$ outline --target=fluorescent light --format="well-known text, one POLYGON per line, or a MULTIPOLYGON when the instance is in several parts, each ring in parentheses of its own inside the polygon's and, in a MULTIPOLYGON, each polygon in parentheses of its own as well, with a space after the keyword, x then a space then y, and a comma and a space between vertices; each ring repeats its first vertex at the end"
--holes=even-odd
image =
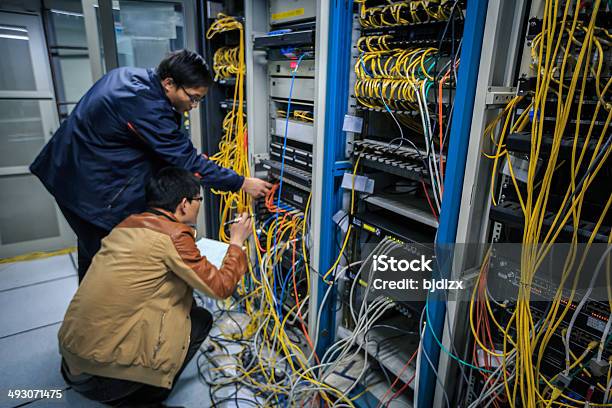
POLYGON ((0 25, 0 29, 4 30, 15 31, 23 32, 27 33, 28 32, 27 29, 18 27, 10 26, 6 26, 0 25))
POLYGON ((70 12, 62 10, 52 9, 50 11, 55 14, 57 14, 69 16, 79 17, 83 18, 83 14, 81 13, 70 12))
POLYGON ((0 34, 0 38, 10 39, 19 40, 24 40, 28 41, 29 39, 29 37, 25 36, 9 35, 5 34, 0 34))

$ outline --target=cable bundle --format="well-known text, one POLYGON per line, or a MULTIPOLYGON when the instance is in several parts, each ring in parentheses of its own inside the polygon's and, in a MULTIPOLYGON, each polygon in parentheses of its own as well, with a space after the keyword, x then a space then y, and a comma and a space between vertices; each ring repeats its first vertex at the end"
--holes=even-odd
MULTIPOLYGON (((390 239, 385 238, 379 243, 366 260, 352 263, 341 268, 334 276, 334 282, 342 278, 346 270, 351 266, 362 264, 357 277, 352 280, 349 304, 350 314, 354 324, 354 328, 350 336, 338 341, 328 348, 318 364, 310 368, 311 371, 317 370, 319 380, 323 381, 331 375, 340 367, 347 364, 354 359, 357 354, 362 353, 360 347, 356 347, 358 339, 362 340, 362 348, 368 350, 369 339, 368 334, 379 318, 387 311, 394 307, 394 302, 384 296, 379 296, 370 301, 368 296, 371 286, 365 284, 365 292, 358 313, 354 309, 355 290, 360 280, 359 276, 367 276, 366 281, 371 283, 374 272, 371 261, 374 254, 381 255, 389 253, 401 245, 390 239), (369 265, 369 270, 366 270, 365 265, 369 265)), ((358 376, 354 378, 350 386, 342 391, 347 396, 363 379, 369 366, 368 361, 368 353, 364 353, 365 360, 358 376)), ((332 287, 330 286, 324 297, 318 313, 316 324, 318 324, 321 313, 332 287)), ((414 357, 405 365, 406 369, 414 357)), ((393 395, 387 403, 397 396, 393 395)), ((359 395, 350 399, 355 400, 359 395)), ((300 388, 294 391, 299 392, 300 388)))
MULTIPOLYGON (((234 89, 232 110, 226 115, 223 121, 224 134, 219 145, 219 152, 209 158, 221 166, 230 168, 240 175, 250 177, 250 169, 248 161, 248 141, 244 109, 244 78, 245 70, 244 51, 244 33, 243 24, 236 18, 219 14, 217 20, 211 25, 206 34, 206 38, 210 39, 220 33, 235 30, 239 30, 240 43, 235 52, 223 50, 223 54, 231 54, 233 60, 237 57, 236 70, 232 69, 236 78, 236 83, 234 89)), ((213 191, 221 196, 220 217, 221 225, 243 212, 252 213, 249 195, 241 191, 235 192, 227 192, 213 191)), ((230 242, 226 232, 223 228, 219 232, 220 239, 225 242, 230 242)), ((230 72, 229 68, 218 72, 215 68, 216 77, 230 72)), ((217 56, 220 51, 215 52, 215 66, 217 63, 217 56)))
POLYGON ((450 82, 451 74, 456 70, 458 60, 453 64, 450 59, 441 71, 441 78, 438 82, 438 113, 429 108, 429 95, 436 82, 433 71, 439 57, 437 48, 390 48, 387 42, 389 36, 370 36, 361 38, 356 42, 361 54, 354 68, 357 77, 354 88, 354 93, 358 103, 372 109, 384 109, 392 116, 400 131, 400 144, 406 140, 399 122, 401 121, 413 130, 417 127, 413 120, 408 122, 400 116, 397 120, 391 109, 400 110, 419 111, 421 120, 419 131, 424 134, 425 152, 433 194, 432 212, 437 219, 440 209, 444 177, 443 148, 447 134, 442 125, 444 113, 442 108, 443 90, 444 84, 450 82), (437 149, 434 143, 436 112, 439 139, 437 149))
MULTIPOLYGON (((502 364, 487 376, 485 395, 499 395, 503 392, 509 406, 537 407, 562 406, 612 406, 609 396, 612 385, 609 372, 606 384, 598 384, 580 399, 566 390, 567 385, 557 379, 562 376, 571 380, 587 371, 583 362, 591 358, 602 363, 602 353, 611 338, 609 334, 612 317, 612 298, 608 290, 611 312, 601 340, 589 344, 579 356, 570 347, 570 335, 576 318, 591 289, 575 307, 576 285, 588 252, 577 256, 578 228, 585 216, 585 198, 612 151, 612 136, 608 129, 612 115, 608 94, 612 79, 602 80, 605 61, 609 60, 609 33, 594 26, 602 3, 594 0, 589 15, 581 14, 582 2, 546 0, 545 4, 542 31, 531 44, 532 66, 537 84, 528 106, 512 124, 514 112, 522 98, 516 97, 486 129, 495 149, 488 157, 494 160, 492 179, 494 184, 498 160, 506 157, 510 176, 525 219, 520 264, 520 283, 515 307, 506 326, 501 326, 492 313, 484 281, 490 256, 482 264, 480 283, 473 292, 470 320, 477 316, 477 324, 471 323, 473 338, 485 353, 502 364), (559 285, 552 301, 540 320, 536 322, 530 304, 531 293, 535 275, 561 233, 571 226, 573 230, 559 285), (508 133, 530 130, 531 142, 526 183, 519 184, 512 169, 512 161, 504 143, 508 133), (541 370, 544 355, 553 335, 561 335, 565 349, 566 367, 549 379, 541 370), (495 351, 482 330, 491 321, 503 336, 503 351, 495 351), (597 101, 591 114, 583 112, 583 103, 588 97, 587 83, 594 78, 597 101), (561 160, 559 154, 562 140, 573 140, 570 159, 561 160), (553 144, 548 155, 543 155, 543 141, 547 127, 553 144), (564 186, 553 205, 550 192, 560 183, 564 186), (556 120, 548 127, 544 126, 552 112, 556 120), (604 397, 595 403, 595 391, 600 391, 604 397), (569 327, 563 329, 564 320, 571 315, 569 327), (591 151, 587 148, 592 140, 596 146, 591 151), (586 22, 579 22, 579 16, 585 16, 586 22), (570 292, 569 297, 565 297, 563 290, 570 292), (480 305, 473 311, 475 301, 480 305), (544 226, 545 217, 550 221, 544 226)), ((608 195, 586 244, 592 244, 605 219, 612 202, 612 193, 608 195)), ((598 273, 605 260, 609 260, 609 251, 602 256, 594 274, 598 273)), ((607 244, 612 243, 611 233, 607 244)))
POLYGON ((240 47, 221 47, 215 51, 213 58, 213 69, 215 73, 215 81, 222 79, 227 79, 235 76, 240 70, 244 70, 244 66, 240 69, 240 64, 239 57, 240 47))
POLYGON ((357 78, 354 88, 355 95, 359 103, 369 108, 384 108, 385 104, 395 109, 412 110, 418 110, 419 91, 427 80, 433 81, 433 77, 429 75, 428 70, 425 65, 427 60, 431 70, 431 55, 438 51, 434 48, 415 48, 413 49, 394 49, 386 51, 374 51, 362 52, 361 56, 354 67, 357 78))
POLYGON ((314 122, 314 120, 312 112, 304 110, 294 110, 293 113, 294 118, 301 121, 308 122, 314 122))
MULTIPOLYGON (((408 5, 415 11, 422 7, 431 19, 445 19, 446 23, 437 47, 406 46, 404 41, 398 41, 390 34, 364 35, 357 40, 357 48, 360 53, 354 67, 356 78, 354 86, 354 96, 358 104, 374 111, 387 111, 399 129, 399 137, 394 138, 389 144, 398 143, 401 147, 405 142, 421 152, 410 139, 405 137, 402 125, 415 133, 423 135, 425 149, 423 153, 424 164, 428 171, 429 188, 422 179, 422 185, 433 216, 437 219, 440 212, 444 181, 444 148, 448 140, 453 109, 452 90, 456 84, 461 40, 457 45, 455 37, 455 20, 463 20, 463 15, 457 0, 453 2, 411 2, 395 3, 371 9, 381 13, 393 11, 396 15, 395 22, 405 23, 400 10, 408 5), (444 62, 440 51, 448 33, 450 36, 450 55, 444 62)), ((361 4, 362 13, 361 20, 362 28, 367 28, 370 23, 363 21, 364 0, 356 2, 361 4)), ((374 26, 380 23, 386 26, 395 24, 381 17, 382 21, 373 21, 374 26)))
MULTIPOLYGON (((340 392, 320 382, 313 373, 308 373, 311 358, 319 359, 314 352, 316 346, 309 337, 306 321, 310 292, 310 278, 307 242, 309 198, 304 213, 281 202, 282 184, 276 184, 264 201, 269 217, 254 227, 254 245, 247 246, 248 272, 238 287, 236 303, 221 313, 244 315, 247 325, 238 334, 221 332, 219 337, 212 339, 232 363, 208 370, 211 374, 206 374, 200 365, 200 374, 211 386, 211 399, 216 403, 245 401, 238 395, 241 390, 250 392, 249 404, 257 406, 285 406, 293 401, 291 394, 304 395, 302 388, 306 386, 315 391, 309 398, 321 398, 329 405, 345 398, 340 392), (233 388, 233 395, 217 401, 218 392, 233 388), (292 260, 290 269, 282 268, 283 258, 292 260), (301 298, 298 289, 304 283, 306 287, 305 297, 301 298), (288 298, 294 298, 294 306, 287 307, 288 298), (238 352, 232 351, 231 345, 240 345, 238 352), (309 348, 310 358, 305 354, 309 348)), ((224 135, 219 146, 219 152, 210 158, 219 164, 233 169, 239 174, 249 177, 246 128, 244 124, 243 100, 244 74, 244 38, 242 24, 236 19, 219 14, 219 19, 212 24, 207 34, 207 39, 223 31, 240 30, 240 44, 237 51, 238 69, 226 72, 236 76, 233 110, 228 113, 223 122, 224 135)), ((243 193, 216 193, 221 195, 220 217, 223 224, 245 210, 253 216, 252 201, 243 193)), ((293 111, 293 115, 300 120, 308 120, 312 117, 304 111, 293 111)), ((227 242, 230 238, 223 228, 219 232, 220 239, 227 242)), ((229 56, 230 51, 219 51, 218 61, 229 56)))
POLYGON ((361 3, 359 20, 362 27, 367 28, 379 28, 399 26, 434 21, 443 21, 448 19, 450 15, 450 1, 443 0, 439 2, 418 0, 393 3, 384 6, 366 7, 365 0, 356 2, 361 3))
MULTIPOLYGON (((303 110, 293 110, 292 115, 293 113, 293 119, 304 122, 314 122, 314 120, 313 115, 311 111, 303 110)), ((276 111, 276 116, 279 118, 287 118, 287 112, 280 109, 276 111)))
MULTIPOLYGON (((348 406, 354 406, 342 393, 320 381, 311 366, 312 359, 318 359, 314 351, 317 345, 309 337, 305 319, 308 308, 309 295, 302 299, 298 294, 299 280, 297 271, 302 265, 306 271, 303 276, 307 288, 306 293, 310 294, 310 283, 308 271, 308 258, 306 244, 307 218, 303 213, 284 204, 278 205, 274 196, 278 191, 278 183, 266 198, 266 206, 272 215, 263 222, 258 230, 254 254, 256 259, 255 266, 250 262, 248 278, 238 292, 239 298, 235 310, 244 312, 251 322, 246 329, 241 331, 239 338, 232 334, 223 334, 213 340, 224 349, 228 349, 229 345, 238 343, 242 346, 237 353, 226 353, 234 359, 225 367, 208 369, 212 373, 227 370, 236 372, 235 376, 230 375, 206 374, 200 369, 201 374, 217 392, 220 388, 234 387, 234 398, 228 397, 227 401, 240 400, 238 393, 242 390, 247 390, 255 397, 249 401, 252 405, 266 407, 292 404, 297 400, 304 401, 321 398, 332 407, 335 400, 344 400, 348 406), (279 266, 289 253, 292 265, 291 270, 281 270, 279 266), (296 303, 289 310, 285 305, 288 297, 293 297, 296 303), (305 343, 301 340, 300 335, 304 335, 305 343)), ((310 204, 310 197, 305 207, 307 215, 310 204)))

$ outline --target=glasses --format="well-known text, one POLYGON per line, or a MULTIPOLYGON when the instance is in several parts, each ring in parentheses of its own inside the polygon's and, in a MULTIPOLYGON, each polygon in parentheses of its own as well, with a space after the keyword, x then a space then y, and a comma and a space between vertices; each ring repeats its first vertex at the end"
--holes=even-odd
POLYGON ((201 202, 203 201, 203 197, 199 196, 201 197, 195 197, 190 199, 190 201, 195 201, 193 200, 201 202))
POLYGON ((201 102, 203 98, 190 94, 181 84, 180 87, 183 91, 189 98, 191 103, 196 105, 200 103, 201 102))

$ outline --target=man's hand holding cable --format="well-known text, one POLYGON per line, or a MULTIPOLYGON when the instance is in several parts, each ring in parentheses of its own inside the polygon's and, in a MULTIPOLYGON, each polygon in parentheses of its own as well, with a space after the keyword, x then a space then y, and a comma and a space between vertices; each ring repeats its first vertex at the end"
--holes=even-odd
POLYGON ((249 237, 252 232, 252 218, 250 218, 248 213, 245 212, 240 215, 240 220, 236 222, 230 226, 230 244, 234 244, 241 247, 243 246, 245 240, 249 237))
POLYGON ((254 198, 259 198, 265 196, 269 191, 272 187, 272 185, 264 180, 256 178, 249 177, 245 177, 243 184, 241 188, 242 190, 254 198))

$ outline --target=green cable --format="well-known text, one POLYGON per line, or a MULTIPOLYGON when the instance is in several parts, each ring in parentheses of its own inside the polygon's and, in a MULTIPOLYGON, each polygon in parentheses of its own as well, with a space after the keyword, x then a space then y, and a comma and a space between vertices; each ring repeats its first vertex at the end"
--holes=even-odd
MULTIPOLYGON (((427 325, 431 333, 439 347, 443 351, 452 358, 458 362, 464 365, 473 369, 491 374, 493 374, 495 371, 484 369, 480 367, 475 366, 467 362, 456 356, 449 351, 444 347, 431 327, 431 325, 427 325)), ((429 301, 427 296, 425 307, 427 319, 429 321, 431 321, 429 314, 428 303, 429 301)))

